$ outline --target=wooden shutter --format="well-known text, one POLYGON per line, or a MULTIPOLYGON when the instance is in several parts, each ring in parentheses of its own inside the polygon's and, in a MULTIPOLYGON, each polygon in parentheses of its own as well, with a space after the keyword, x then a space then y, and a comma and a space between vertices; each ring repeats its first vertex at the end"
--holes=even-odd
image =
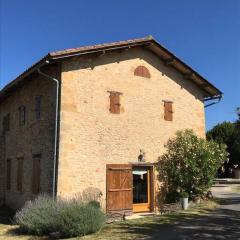
POLYGON ((32 193, 34 194, 38 194, 40 191, 40 176, 41 174, 40 169, 41 171, 40 166, 40 159, 38 158, 33 158, 33 162, 32 175, 32 193))
POLYGON ((36 118, 38 121, 41 117, 41 102, 42 96, 36 96, 35 99, 35 110, 36 118))
POLYGON ((26 110, 25 106, 21 106, 20 108, 19 106, 19 124, 20 126, 25 125, 26 119, 26 110))
POLYGON ((172 121, 173 119, 173 113, 172 106, 172 102, 164 102, 164 119, 167 121, 172 121))
POLYGON ((10 114, 8 113, 3 119, 3 132, 6 132, 10 130, 10 114))
POLYGON ((107 165, 107 211, 110 212, 121 211, 132 210, 133 199, 132 190, 133 179, 132 178, 132 165, 128 164, 109 164, 111 165, 107 165))
POLYGON ((9 190, 11 189, 11 159, 7 159, 7 163, 6 168, 7 168, 6 179, 6 189, 9 190))
POLYGON ((136 76, 144 77, 146 78, 150 78, 151 76, 149 70, 144 66, 139 66, 135 69, 134 74, 136 76))
POLYGON ((18 160, 17 158, 17 190, 21 192, 22 192, 22 188, 23 174, 23 158, 19 158, 18 160))
POLYGON ((110 111, 111 113, 120 114, 120 93, 116 92, 110 92, 110 111))

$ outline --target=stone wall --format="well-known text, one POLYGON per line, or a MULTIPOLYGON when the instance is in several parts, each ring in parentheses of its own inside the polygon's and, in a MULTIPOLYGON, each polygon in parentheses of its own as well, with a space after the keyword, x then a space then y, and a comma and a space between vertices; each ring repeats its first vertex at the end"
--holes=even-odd
MULTIPOLYGON (((53 143, 55 112, 55 88, 54 83, 47 79, 35 75, 30 77, 29 81, 16 91, 11 94, 7 99, 0 103, 0 131, 2 140, 0 145, 1 149, 1 154, 0 158, 1 164, 1 172, 6 173, 6 160, 10 158, 12 163, 11 172, 11 190, 6 190, 6 175, 5 173, 1 179, 0 190, 0 198, 8 206, 15 209, 21 206, 25 201, 36 197, 32 193, 32 177, 33 155, 37 154, 41 154, 41 173, 40 188, 41 192, 51 193, 52 189, 53 143), (17 191, 17 158, 23 158, 23 188, 22 192, 17 191), (42 96, 41 105, 41 118, 37 121, 35 111, 35 96, 42 96), (19 112, 18 108, 22 105, 26 107, 26 123, 22 126, 19 125, 19 112), (10 112, 10 130, 3 135, 3 128, 2 121, 4 116, 10 112)), ((56 68, 48 71, 51 74, 56 73, 56 68)))
POLYGON ((62 65, 62 83, 60 137, 58 185, 58 195, 69 196, 90 187, 97 187, 103 192, 103 205, 105 205, 106 193, 106 164, 116 163, 120 164, 136 162, 141 148, 146 152, 146 161, 155 162, 160 154, 164 153, 164 145, 171 136, 172 138, 177 130, 191 128, 201 137, 205 137, 205 122, 203 98, 203 92, 193 83, 183 78, 181 74, 163 64, 158 57, 146 50, 138 49, 134 49, 126 51, 109 53, 99 57, 88 56, 64 61, 62 65), (121 92, 121 114, 113 114, 109 112, 109 91, 121 92), (164 100, 173 101, 173 121, 164 121, 164 100), (146 78, 134 76, 134 69, 140 65, 146 66, 150 72, 151 78, 146 78))

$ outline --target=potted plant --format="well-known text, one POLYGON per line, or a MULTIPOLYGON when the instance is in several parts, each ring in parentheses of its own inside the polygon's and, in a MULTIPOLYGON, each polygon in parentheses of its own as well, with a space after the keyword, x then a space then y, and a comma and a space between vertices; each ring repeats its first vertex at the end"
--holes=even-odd
POLYGON ((188 202, 189 194, 188 193, 183 191, 184 192, 180 192, 180 199, 183 210, 186 210, 188 207, 188 202))

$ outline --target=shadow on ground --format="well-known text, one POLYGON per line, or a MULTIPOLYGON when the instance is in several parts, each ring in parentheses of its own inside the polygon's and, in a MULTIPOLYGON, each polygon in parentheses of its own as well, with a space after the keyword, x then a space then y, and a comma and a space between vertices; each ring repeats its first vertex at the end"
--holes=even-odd
POLYGON ((0 207, 0 224, 8 225, 12 223, 12 220, 14 216, 15 212, 12 210, 6 207, 0 207))
POLYGON ((171 220, 174 220, 175 224, 161 224, 162 218, 151 223, 146 223, 134 226, 135 225, 126 226, 126 231, 135 234, 141 234, 141 237, 137 239, 148 239, 155 240, 159 239, 170 240, 179 240, 177 239, 192 240, 208 239, 215 240, 240 240, 240 205, 239 206, 239 211, 231 210, 222 208, 221 204, 227 205, 234 204, 240 204, 240 199, 239 197, 235 199, 224 199, 223 203, 220 203, 220 208, 210 211, 204 211, 201 213, 208 215, 194 217, 190 215, 190 216, 181 218, 173 216, 171 220))

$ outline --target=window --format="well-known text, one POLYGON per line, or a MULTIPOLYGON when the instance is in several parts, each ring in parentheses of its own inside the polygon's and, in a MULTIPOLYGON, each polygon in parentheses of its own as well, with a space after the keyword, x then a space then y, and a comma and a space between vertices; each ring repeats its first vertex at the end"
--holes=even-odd
POLYGON ((146 78, 150 78, 151 76, 149 70, 144 66, 139 66, 135 69, 134 74, 136 76, 144 77, 146 78))
POLYGON ((173 119, 173 114, 172 105, 173 103, 169 101, 164 101, 164 119, 167 121, 172 121, 173 119))
POLYGON ((18 158, 17 161, 17 186, 16 186, 18 191, 21 192, 22 192, 22 188, 23 176, 23 158, 18 158))
POLYGON ((35 99, 35 115, 37 120, 39 120, 41 117, 41 102, 42 96, 36 96, 35 99))
POLYGON ((120 97, 121 93, 117 92, 110 92, 110 108, 109 110, 111 113, 120 114, 120 105, 121 107, 120 101, 120 97))
POLYGON ((40 162, 40 158, 38 157, 33 156, 32 174, 32 193, 34 194, 38 194, 40 191, 40 181, 41 173, 40 162))
POLYGON ((3 132, 6 132, 10 130, 10 113, 8 113, 5 117, 4 115, 3 122, 3 132))
POLYGON ((9 190, 11 189, 11 159, 7 159, 7 163, 6 168, 7 168, 6 171, 6 189, 9 190))
POLYGON ((19 106, 19 124, 20 126, 25 125, 26 119, 26 110, 25 106, 21 106, 20 108, 19 106))

